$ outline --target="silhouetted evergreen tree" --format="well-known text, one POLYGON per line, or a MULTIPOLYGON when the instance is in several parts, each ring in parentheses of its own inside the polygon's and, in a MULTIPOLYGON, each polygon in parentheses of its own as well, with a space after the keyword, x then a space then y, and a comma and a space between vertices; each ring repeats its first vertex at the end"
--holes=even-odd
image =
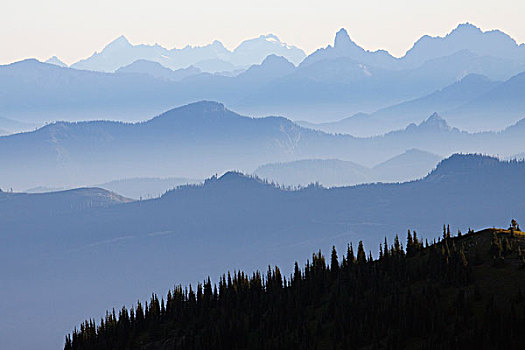
MULTIPOLYGON (((521 349, 525 341, 525 305, 521 291, 525 286, 524 278, 516 279, 514 273, 524 273, 514 264, 505 264, 513 281, 487 291, 474 278, 491 266, 485 262, 495 254, 499 256, 508 244, 507 258, 521 261, 523 257, 521 246, 525 239, 499 232, 479 240, 476 233, 449 238, 445 227, 445 239, 424 248, 416 233, 408 233, 405 253, 397 236, 392 247, 381 246, 378 261, 366 256, 363 243, 359 242, 356 260, 350 243, 343 264, 339 263, 336 248, 332 248, 329 267, 320 251, 313 254, 303 270, 295 263, 293 274, 288 281, 277 267, 268 267, 265 277, 256 271, 250 276, 241 271, 221 275, 217 286, 208 278, 196 288, 177 286, 169 291, 165 299, 153 294, 144 307, 139 300, 135 308, 108 311, 98 325, 91 319, 84 322, 65 339, 65 350, 102 350, 233 349, 400 349, 404 348, 435 349, 475 348, 484 349, 521 349), (473 274, 471 269, 479 267, 478 273, 473 274)), ((506 273, 506 269, 498 269, 498 275, 506 273)))

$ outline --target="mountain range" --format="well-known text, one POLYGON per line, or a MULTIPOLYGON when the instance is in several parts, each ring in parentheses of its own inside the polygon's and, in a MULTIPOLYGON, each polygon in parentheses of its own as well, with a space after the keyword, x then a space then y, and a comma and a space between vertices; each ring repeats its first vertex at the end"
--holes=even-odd
MULTIPOLYGON (((332 44, 309 55, 270 34, 247 40, 231 51, 218 41, 204 46, 167 49, 157 45, 132 45, 123 35, 89 57, 69 66, 55 56, 44 62, 31 59, 0 66, 0 252, 1 300, 9 301, 0 306, 0 349, 49 349, 61 346, 69 327, 105 309, 145 299, 152 292, 164 295, 173 280, 186 285, 226 272, 266 270, 268 263, 291 268, 295 259, 303 263, 314 249, 344 251, 351 240, 372 248, 410 229, 421 239, 434 240, 449 223, 452 232, 506 225, 512 219, 525 220, 525 160, 525 123, 525 48, 500 30, 484 31, 466 22, 443 37, 422 36, 402 58, 383 50, 367 51, 352 40, 345 28, 338 31, 332 44)), ((429 254, 428 276, 438 271, 450 283, 451 265, 464 272, 471 271, 461 247, 448 246, 447 234, 440 248, 431 251, 448 257, 439 263, 429 254), (454 264, 449 264, 449 251, 453 251, 454 264)), ((412 282, 399 258, 394 265, 380 265, 412 282)), ((453 299, 457 321, 466 308, 461 293, 453 299)), ((397 304, 404 304, 398 290, 388 291, 397 304)), ((385 273, 369 268, 381 276, 381 284, 393 281, 385 273)), ((432 302, 433 287, 419 292, 432 302)), ((314 273, 322 259, 320 251, 311 266, 314 273)), ((334 309, 334 303, 324 301, 315 307, 334 309)), ((427 325, 433 332, 433 315, 426 315, 427 325)), ((367 264, 366 252, 360 249, 360 263, 367 264)), ((132 341, 149 349, 140 336, 132 341)), ((404 256, 398 243, 391 251, 404 256)), ((495 317, 488 303, 487 320, 495 317)), ((523 260, 519 250, 512 264, 523 260)), ((469 290, 470 300, 477 299, 475 290, 469 290)), ((292 269, 282 270, 282 276, 290 276, 292 269)), ((457 335, 459 322, 449 329, 457 335)), ((440 298, 450 301, 450 294, 442 293, 440 298)), ((361 275, 361 281, 379 281, 361 275)), ((486 233, 480 242, 489 246, 486 233)), ((407 243, 407 256, 415 247, 407 243)), ((377 282, 372 290, 384 290, 377 282)), ((460 242, 473 243, 469 236, 460 242)), ((340 278, 327 272, 332 281, 340 278)), ((312 289, 325 288, 317 282, 312 289)))
POLYGON ((166 192, 183 185, 194 184, 201 182, 200 180, 184 178, 128 178, 124 179, 120 179, 97 185, 96 187, 102 188, 123 195, 123 196, 137 200, 147 199, 159 197, 166 192))
POLYGON ((417 40, 404 56, 397 58, 384 50, 370 51, 365 50, 353 41, 344 28, 337 32, 333 46, 319 49, 305 59, 300 65, 307 65, 315 62, 337 58, 346 57, 367 65, 389 69, 402 69, 414 68, 434 59, 450 56, 459 52, 468 52, 479 57, 487 57, 504 59, 522 66, 525 62, 525 44, 518 45, 516 41, 506 34, 498 30, 484 31, 472 24, 467 22, 459 25, 444 37, 433 37, 426 35, 417 40))
POLYGON ((383 182, 403 182, 421 178, 428 174, 442 158, 431 153, 415 149, 410 149, 403 153, 370 168, 352 162, 335 159, 312 159, 300 160, 284 163, 273 163, 260 166, 254 172, 255 176, 286 186, 305 186, 315 183, 328 187, 353 185, 366 183, 383 182))
MULTIPOLYGON (((93 310, 104 310, 117 305, 129 305, 156 292, 164 295, 175 277, 179 283, 186 284, 204 280, 208 275, 214 280, 225 271, 265 269, 269 263, 290 267, 295 259, 304 262, 314 248, 328 251, 334 243, 340 252, 346 249, 346 242, 363 240, 366 247, 377 247, 387 236, 390 243, 395 233, 404 234, 408 228, 416 230, 420 238, 431 240, 441 234, 442 224, 449 223, 452 231, 507 225, 509 218, 525 221, 524 190, 525 162, 502 162, 495 158, 473 155, 455 155, 443 161, 425 179, 401 184, 376 184, 330 189, 314 186, 295 191, 278 188, 259 179, 232 172, 208 179, 204 184, 185 186, 169 192, 157 199, 129 202, 106 191, 92 189, 44 194, 0 194, 0 225, 4 234, 0 252, 0 272, 3 276, 0 297, 6 299, 15 292, 18 296, 2 309, 0 341, 3 348, 32 348, 36 338, 43 349, 61 346, 65 329, 93 315, 93 310), (77 206, 56 198, 82 194, 84 206, 77 206), (101 195, 115 199, 103 206, 92 205, 101 195), (33 337, 20 337, 19 322, 25 323, 24 332, 32 331, 33 337), (24 210, 16 210, 22 199, 24 210)), ((291 270, 282 270, 283 275, 287 277, 291 270)))
MULTIPOLYGON (((444 157, 457 152, 473 152, 498 155, 504 158, 520 152, 525 146, 522 135, 525 124, 523 120, 499 132, 468 133, 452 127, 439 115, 434 114, 419 124, 410 124, 405 128, 380 136, 368 138, 358 138, 348 135, 334 135, 302 127, 285 118, 279 117, 251 118, 240 115, 227 109, 223 104, 204 101, 173 109, 145 122, 129 123, 102 121, 78 122, 58 122, 47 125, 35 131, 0 137, 0 163, 11 165, 0 173, 0 182, 3 186, 23 189, 40 186, 51 187, 70 187, 102 183, 120 178, 141 177, 169 177, 204 178, 233 169, 251 173, 262 164, 309 159, 337 159, 354 162, 367 167, 373 166, 414 148, 444 157)), ((414 172, 410 178, 414 179, 424 174, 414 172)))
POLYGON ((155 78, 166 80, 179 81, 191 76, 199 74, 202 72, 199 68, 192 66, 175 70, 172 70, 160 64, 161 63, 145 60, 138 60, 126 66, 120 68, 116 70, 116 73, 131 74, 143 74, 155 78))
MULTIPOLYGON (((231 51, 224 47, 222 43, 217 40, 208 45, 194 47, 189 45, 181 49, 166 49, 157 44, 153 45, 132 45, 123 35, 110 43, 100 52, 96 52, 91 56, 71 65, 71 68, 105 72, 113 72, 138 60, 146 60, 156 62, 170 69, 177 69, 186 68, 193 65, 211 73, 229 70, 242 69, 255 64, 260 64, 265 57, 272 54, 283 56, 295 64, 301 63, 306 54, 300 49, 294 46, 290 46, 280 41, 278 37, 272 34, 268 34, 244 41, 231 51)), ((56 59, 52 61, 58 63, 56 59)))
POLYGON ((240 46, 233 52, 244 57, 254 57, 260 46, 269 49, 260 54, 258 59, 238 69, 236 65, 217 56, 226 49, 218 43, 200 48, 187 48, 179 50, 180 55, 192 57, 196 51, 211 52, 213 57, 197 62, 190 60, 179 66, 168 65, 161 59, 154 59, 167 54, 160 46, 132 45, 124 38, 118 39, 90 61, 111 62, 111 73, 83 71, 82 65, 73 65, 76 69, 62 67, 55 59, 48 64, 27 60, 0 67, 0 87, 4 92, 0 97, 0 107, 4 117, 20 121, 41 123, 59 120, 107 119, 133 121, 158 114, 173 107, 205 99, 220 101, 242 113, 258 116, 271 115, 284 115, 293 120, 303 120, 313 123, 325 123, 353 116, 358 113, 373 114, 379 110, 392 108, 393 120, 377 122, 375 117, 354 127, 341 129, 357 136, 376 135, 404 126, 409 122, 420 122, 430 113, 439 112, 455 126, 471 131, 499 129, 523 117, 523 87, 520 73, 525 71, 523 47, 501 32, 483 32, 472 25, 460 25, 443 38, 422 37, 403 58, 395 58, 383 51, 371 53, 356 45, 344 30, 337 33, 334 45, 317 51, 307 57, 296 67, 299 59, 292 58, 287 48, 271 36, 255 39, 240 46), (490 84, 464 82, 467 92, 455 98, 439 98, 418 107, 412 106, 406 118, 398 105, 437 94, 459 82, 470 74, 484 75, 490 81, 501 85, 483 93, 482 88, 490 84), (129 51, 145 53, 124 61, 120 60, 120 53, 129 51), (211 75, 206 67, 215 63, 223 65, 211 75), (381 132, 373 133, 374 127, 381 132))
POLYGON ((305 122, 299 122, 300 125, 328 132, 345 133, 361 136, 371 136, 384 133, 411 123, 419 123, 422 116, 437 112, 454 125, 462 129, 473 131, 500 130, 525 116, 525 73, 521 73, 503 82, 493 81, 482 75, 476 74, 470 74, 459 81, 425 96, 381 109, 371 114, 360 113, 338 121, 318 124, 305 122))

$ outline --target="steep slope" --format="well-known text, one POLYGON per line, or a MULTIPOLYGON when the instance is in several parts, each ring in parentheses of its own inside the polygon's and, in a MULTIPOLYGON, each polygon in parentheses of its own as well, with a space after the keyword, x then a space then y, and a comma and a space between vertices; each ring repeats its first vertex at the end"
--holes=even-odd
POLYGON ((336 58, 346 57, 361 63, 384 68, 392 68, 397 64, 397 59, 392 56, 386 51, 380 50, 372 52, 364 49, 359 46, 354 42, 350 38, 347 31, 342 27, 336 34, 333 46, 329 46, 317 50, 302 61, 300 66, 305 66, 323 60, 330 60, 336 58))
POLYGON ((521 291, 525 286, 523 271, 525 263, 521 248, 525 246, 525 232, 513 230, 487 229, 455 237, 448 232, 442 241, 429 245, 408 231, 405 251, 397 239, 393 245, 381 249, 379 259, 368 258, 361 241, 357 247, 357 258, 350 247, 341 262, 333 248, 329 264, 321 252, 315 254, 302 270, 296 263, 293 275, 284 279, 279 268, 269 268, 266 274, 258 272, 251 276, 242 272, 226 277, 213 285, 209 279, 198 285, 196 295, 191 286, 184 291, 180 285, 169 291, 165 303, 154 294, 144 308, 139 301, 131 315, 124 306, 117 315, 108 313, 99 326, 91 320, 83 322, 83 328, 66 337, 65 350, 80 349, 118 348, 162 350, 175 348, 186 349, 234 349, 299 348, 357 348, 378 347, 409 348, 413 346, 435 348, 469 347, 498 349, 519 348, 525 337, 521 329, 525 324, 524 305, 521 291))
MULTIPOLYGON (((2 310, 0 336, 7 348, 34 348, 36 338, 40 347, 57 348, 62 344, 65 330, 97 312, 118 305, 129 305, 147 297, 154 291, 164 294, 175 278, 182 284, 200 282, 208 276, 215 278, 225 271, 266 269, 269 263, 284 267, 283 275, 288 276, 295 260, 305 261, 315 249, 327 252, 334 243, 341 252, 348 242, 363 240, 367 247, 377 247, 386 237, 392 243, 394 233, 404 234, 408 228, 416 230, 419 236, 431 240, 441 234, 442 223, 450 223, 451 231, 506 225, 510 217, 525 222, 524 186, 525 163, 508 163, 481 156, 458 155, 443 161, 434 172, 422 180, 403 184, 380 184, 328 189, 313 186, 299 191, 281 190, 259 180, 233 173, 210 179, 202 185, 185 187, 169 192, 159 199, 120 204, 104 208, 90 208, 77 212, 56 210, 53 215, 41 216, 31 211, 16 211, 17 216, 9 217, 1 209, 2 244, 0 248, 0 272, 3 277, 0 298, 18 295, 2 310), (33 333, 35 337, 22 337, 20 331, 33 333), (14 326, 21 322, 26 325, 24 330, 14 326)), ((1 205, 9 207, 8 201, 1 205)))

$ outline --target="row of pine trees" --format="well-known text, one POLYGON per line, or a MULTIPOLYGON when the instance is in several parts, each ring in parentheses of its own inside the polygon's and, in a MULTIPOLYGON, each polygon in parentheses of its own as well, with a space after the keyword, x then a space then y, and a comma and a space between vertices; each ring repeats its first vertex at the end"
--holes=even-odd
POLYGON ((397 236, 391 246, 386 241, 380 246, 377 260, 366 254, 363 243, 359 241, 356 254, 351 243, 341 260, 334 246, 331 253, 329 265, 320 251, 314 254, 302 270, 296 262, 292 275, 286 278, 277 267, 269 268, 264 275, 258 271, 250 275, 240 271, 222 276, 218 284, 212 284, 209 278, 195 288, 178 286, 169 291, 165 299, 154 294, 148 302, 108 313, 98 324, 93 320, 86 321, 70 335, 66 337, 65 350, 153 349, 298 349, 397 349, 411 347, 419 349, 484 348, 515 348, 524 341, 525 309, 519 301, 509 307, 501 307, 494 299, 488 301, 481 312, 475 308, 481 297, 479 288, 472 286, 472 267, 468 259, 479 259, 478 253, 470 253, 461 242, 463 235, 452 237, 448 228, 444 227, 443 238, 430 244, 419 239, 416 233, 408 231, 405 249, 397 236), (513 324, 504 324, 511 319, 513 324))

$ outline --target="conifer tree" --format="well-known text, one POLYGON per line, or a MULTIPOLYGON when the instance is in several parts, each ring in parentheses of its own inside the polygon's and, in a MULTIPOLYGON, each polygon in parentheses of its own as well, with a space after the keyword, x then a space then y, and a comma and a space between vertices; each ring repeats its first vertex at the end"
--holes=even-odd
POLYGON ((352 265, 356 263, 355 255, 354 254, 353 247, 352 243, 350 243, 347 248, 347 263, 350 265, 352 265))
POLYGON ((363 243, 361 240, 358 245, 357 259, 357 263, 360 264, 365 264, 367 261, 367 259, 363 244, 363 243))
POLYGON ((407 238, 406 251, 408 256, 413 256, 415 252, 414 251, 414 243, 411 232, 412 231, 408 230, 407 238))
POLYGON ((330 266, 333 273, 333 276, 336 276, 339 269, 339 265, 338 258, 335 246, 332 247, 331 258, 331 266, 330 266))

